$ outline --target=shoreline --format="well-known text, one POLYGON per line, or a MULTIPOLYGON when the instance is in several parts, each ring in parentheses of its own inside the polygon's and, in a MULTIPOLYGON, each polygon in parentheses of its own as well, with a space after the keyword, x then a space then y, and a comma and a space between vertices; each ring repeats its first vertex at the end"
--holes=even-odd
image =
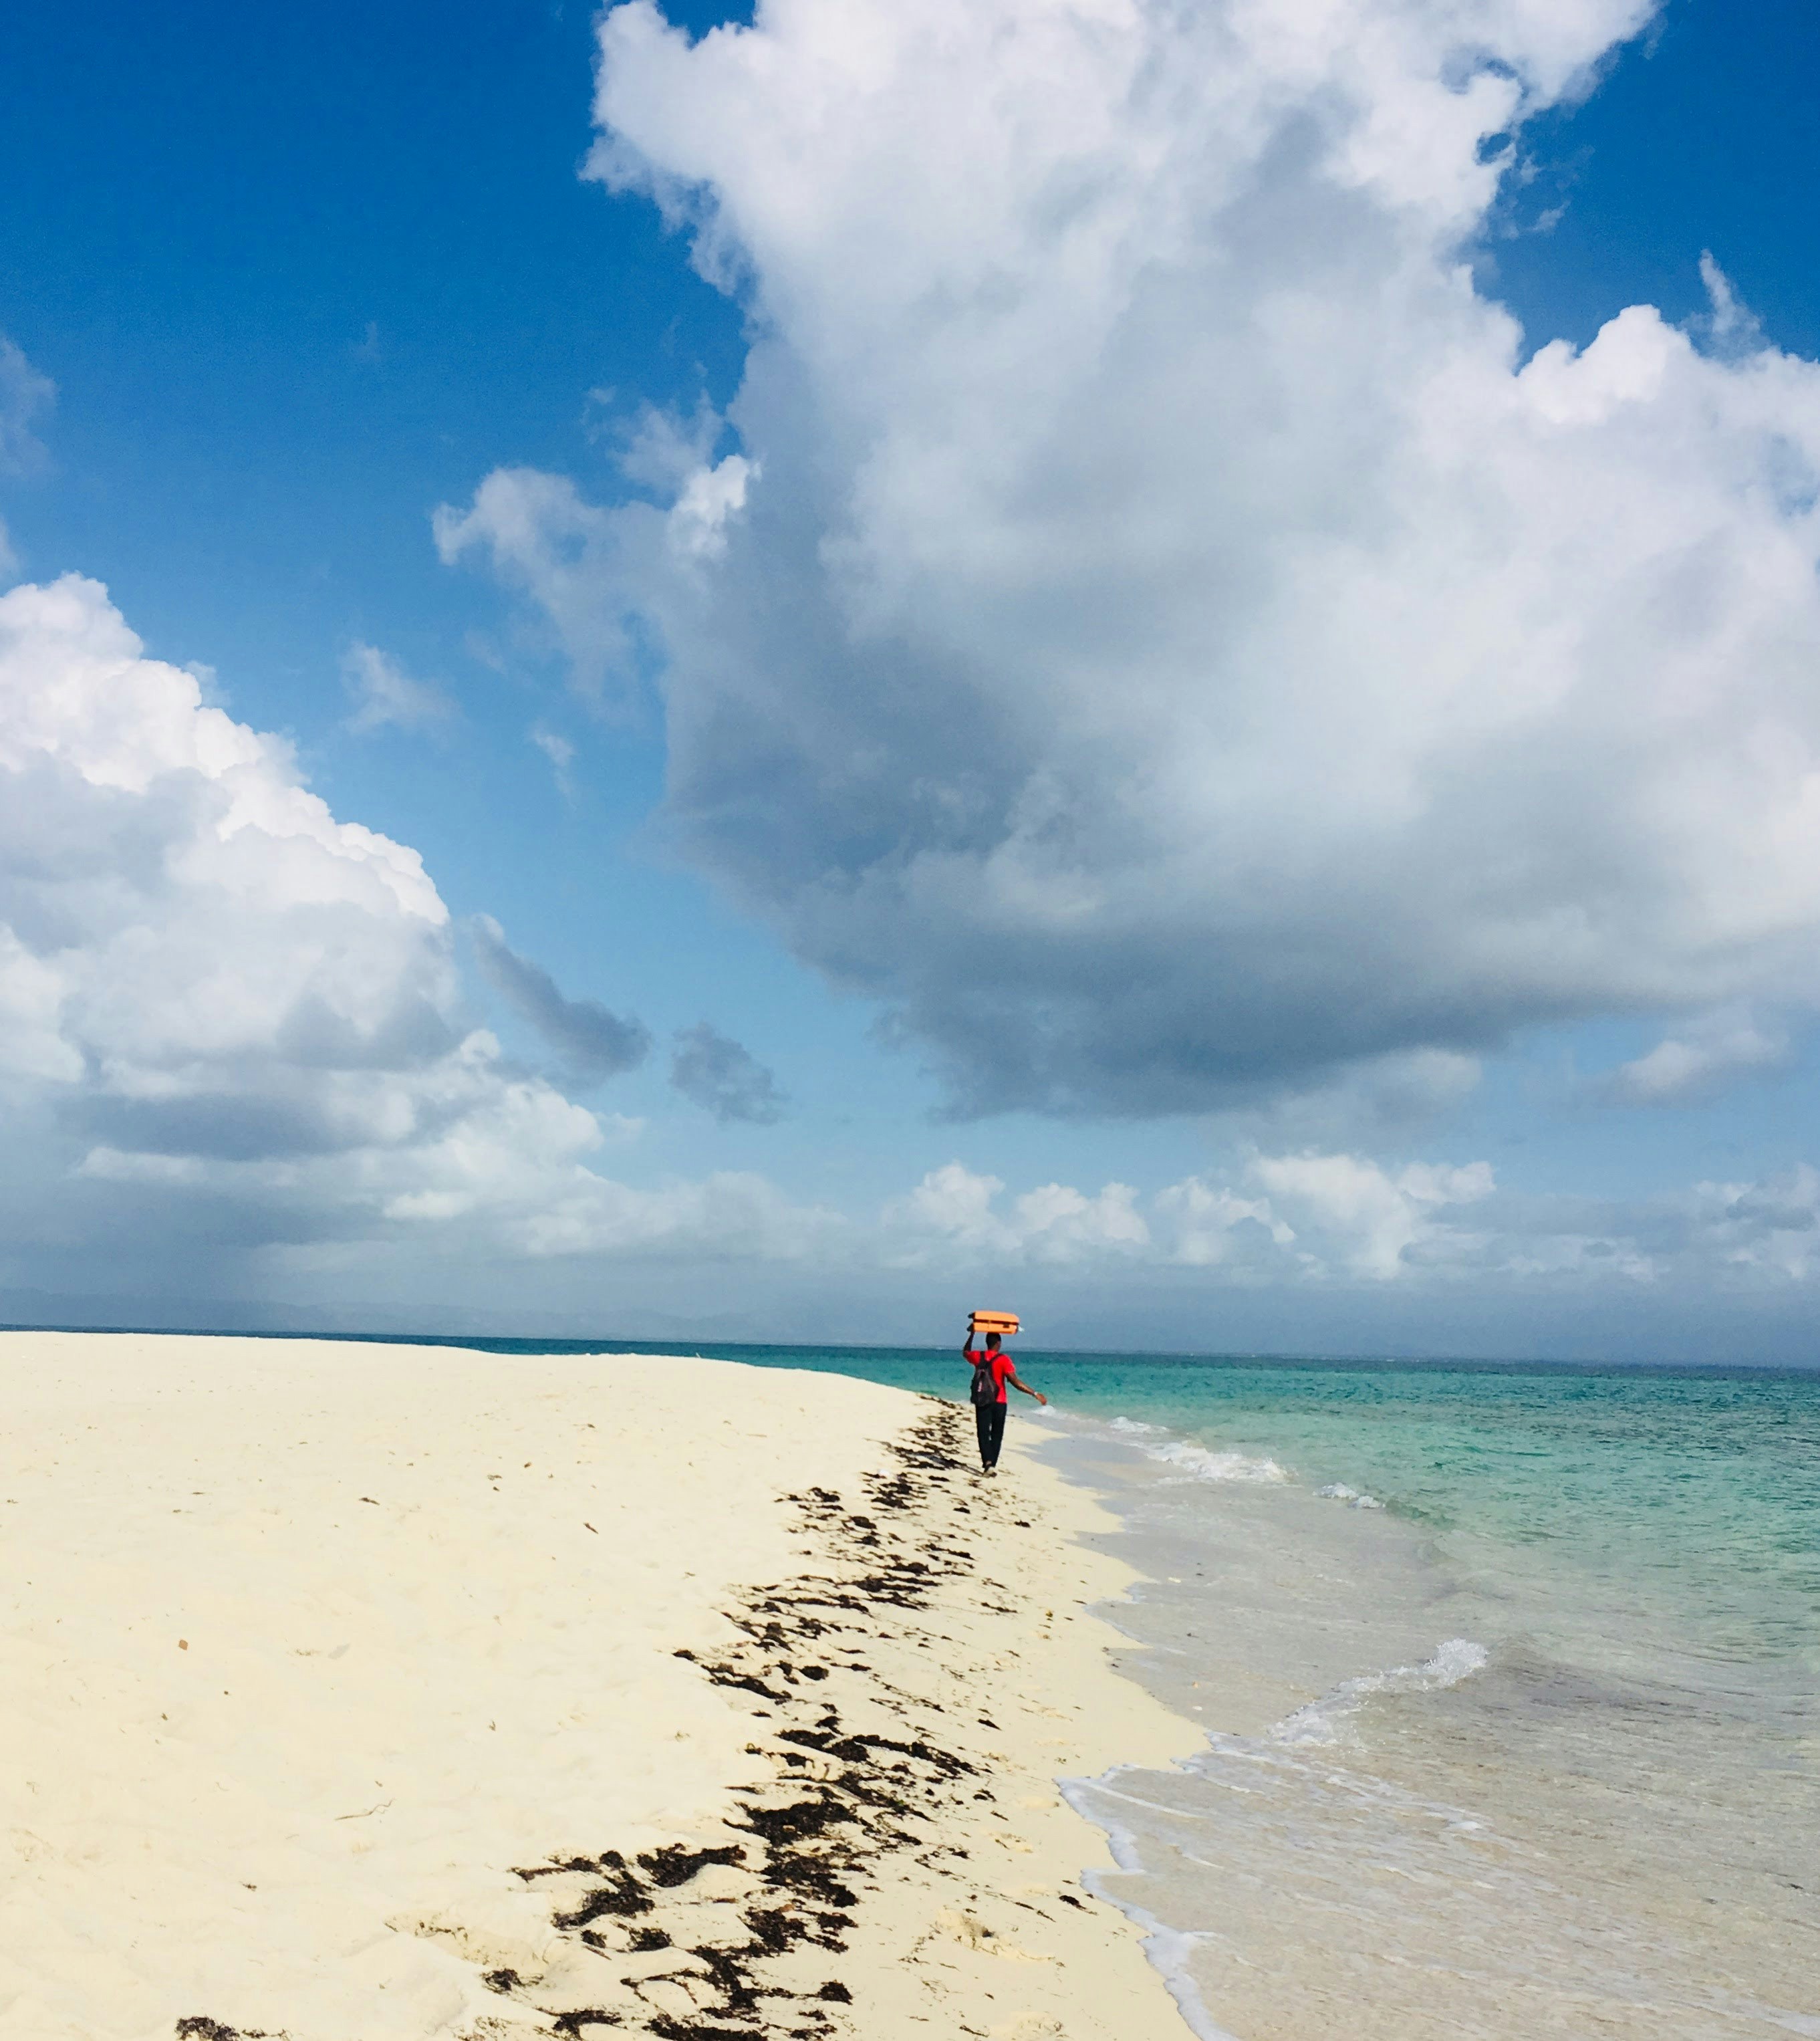
POLYGON ((11 1666, 0 1722, 24 1761, 6 1825, 17 1861, 0 1989, 5 2030, 45 2041, 108 2035, 381 2041, 649 2033, 673 2041, 966 2034, 1011 2041, 1180 2041, 1183 2020, 1133 1924, 1082 1876, 1114 1867, 1106 1837, 1064 1802, 1057 1780, 1187 1754, 1201 1734, 1113 1668, 1130 1642, 1089 1612, 1135 1577, 1079 1541, 1113 1520, 1015 1441, 997 1482, 977 1480, 961 1407, 840 1376, 680 1359, 516 1356, 329 1341, 28 1333, 0 1336, 16 1434, 3 1450, 11 1666))

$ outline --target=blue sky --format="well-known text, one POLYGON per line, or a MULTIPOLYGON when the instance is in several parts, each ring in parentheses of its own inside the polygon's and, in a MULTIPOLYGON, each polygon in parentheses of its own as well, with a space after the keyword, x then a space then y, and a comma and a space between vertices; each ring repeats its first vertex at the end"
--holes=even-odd
MULTIPOLYGON (((18 1092, 22 1204, 0 1295, 166 1300, 181 1316, 939 1337, 980 1284, 1031 1300, 1067 1344, 1132 1335, 1172 1345, 1703 1353, 1804 1352, 1818 1160, 1800 901, 1697 947, 1661 929, 1708 913, 1689 867, 1756 864, 1716 811, 1588 906, 1550 894, 1624 956, 1485 966, 1468 904, 1397 921, 1426 869, 1456 860, 1452 837, 1401 838, 1342 914, 1286 896, 1270 876, 1318 831, 1197 811, 1187 760, 1214 723, 1274 733, 1250 769, 1295 784, 1296 732, 1357 700, 1342 647, 1258 624, 1255 666, 1151 698, 1144 661, 1165 666, 1245 608, 1258 576, 1306 572, 1303 510, 1206 610, 1195 536, 1249 500, 1215 460, 1186 479, 1147 428, 1063 439, 1051 421, 1014 498, 964 475, 952 558, 912 468, 977 402, 986 423, 942 459, 1015 464, 1039 428, 1014 415, 1024 383, 1058 380, 1057 417, 1194 392, 1205 325, 1152 308, 1078 361, 1091 282, 1046 247, 991 244, 1030 231, 1003 163, 1026 145, 992 129, 1021 90, 1092 99, 1075 56, 1013 55, 960 145, 986 151, 983 196, 944 212, 950 99, 934 55, 857 6, 855 35, 877 33, 874 129, 850 132, 811 104, 832 20, 816 6, 664 48, 622 21, 595 105, 597 17, 504 0, 432 10, 40 10, 15 25, 16 112, 0 138, 0 325, 55 401, 31 403, 0 491, 17 576, 103 584, 149 658, 204 671, 207 700, 285 741, 293 776, 352 822, 418 852, 450 914, 445 1024, 497 1036, 498 1083, 524 1078, 597 1116, 627 1198, 680 1200, 694 1216, 596 1227, 554 1248, 527 1187, 490 1233, 471 1200, 445 1239, 395 1206, 205 1181, 208 1150, 93 1131, 148 1088, 271 1102, 204 1028, 152 1078, 78 1013, 70 964, 61 1037, 101 1103, 18 1092), (1055 810, 1053 842, 1095 906, 939 898, 966 775, 919 807, 959 748, 1055 810), (1002 390, 897 338, 935 301, 896 280, 921 265, 960 297, 986 273, 1022 277, 1002 390), (688 585, 649 565, 653 522, 687 485, 627 446, 653 412, 713 426, 686 456, 739 495, 704 540, 688 585), (474 919, 570 1001, 633 1017, 653 1043, 638 1066, 611 1074, 566 1066, 534 998, 477 967, 474 919), (670 1080, 677 1031, 708 1024, 782 1108, 719 1113, 670 1080), (584 513, 515 538, 476 492, 496 471, 572 483, 584 513), (1184 1246, 1151 1202, 1186 1181, 1230 1200, 1237 1244, 1184 1246), (976 571, 1038 498, 1066 568, 1026 561, 1015 585, 976 571), (1181 837, 1085 841, 1081 814, 1182 806, 1181 837), (1030 678, 980 680, 1035 643, 1019 602, 1082 612, 1030 678), (1117 785, 1095 784, 1106 702, 1135 687, 1117 785), (763 105, 738 64, 706 53, 771 36, 782 53, 763 105), (362 657, 421 688, 361 723, 362 657), (578 560, 586 620, 564 639, 549 574, 578 560), (1042 675, 1083 653, 1048 752, 1042 675), (1158 505, 1156 555, 1130 579, 1131 505, 1158 505), (744 1216, 704 1217, 699 1187, 731 1173, 744 1216), (936 245, 888 194, 927 177, 936 245), (1067 1186, 1079 1209, 980 1218, 1067 1186), (1159 615, 1154 640, 1117 620, 1133 589, 1159 615), (1265 707, 1236 703, 1256 671, 1286 677, 1265 707), (779 197, 780 164, 808 162, 810 197, 779 197), (583 167, 603 135, 624 154, 606 182, 583 167), (851 540, 858 578, 813 580, 851 540)), ((1468 265, 1520 323, 1583 350, 1629 306, 1657 307, 1714 376, 1751 349, 1820 354, 1809 160, 1820 36, 1810 10, 1539 5, 1507 51, 1464 3, 1452 41, 1409 55, 1407 75, 1352 65, 1398 0, 1339 10, 1350 26, 1322 60, 1357 95, 1359 133, 1388 108, 1407 139, 1488 49, 1529 101, 1413 200, 1375 158, 1367 172, 1252 170, 1322 261, 1428 262, 1345 417, 1441 373, 1429 345, 1453 316, 1437 278, 1468 265), (1715 319, 1708 250, 1757 336, 1715 319)), ((1666 670, 1649 647, 1620 674, 1597 577, 1563 569, 1531 617, 1580 617, 1594 710, 1512 741, 1447 798, 1498 808, 1508 794, 1519 862, 1555 828, 1539 792, 1560 748, 1603 746, 1666 670)), ((1816 714, 1744 689, 1732 713, 1720 647, 1788 646, 1808 627, 1798 594, 1676 628, 1684 691, 1710 688, 1711 726, 1805 742, 1816 714)), ((1806 460, 1808 386, 1645 476, 1596 444, 1574 470, 1690 504, 1772 440, 1806 460)), ((1217 208, 1202 135, 1238 121, 1207 93, 1179 121, 1221 302, 1285 303, 1286 283, 1217 208)), ((1144 242, 1176 185, 1136 182, 1143 125, 1110 129, 1091 174, 1140 191, 1150 225, 1123 230, 1155 275, 1176 245, 1144 242)), ((1362 332, 1392 297, 1335 266, 1327 301, 1362 332)), ((1209 443, 1274 478, 1296 449, 1257 452, 1235 418, 1209 443)), ((17 688, 51 687, 57 654, 43 630, 13 669, 17 688)), ((1506 695, 1507 643, 1447 686, 1506 695)), ((1605 586, 1665 559, 1670 541, 1641 532, 1605 586)), ((23 952, 64 971, 63 937, 22 935, 23 952)))

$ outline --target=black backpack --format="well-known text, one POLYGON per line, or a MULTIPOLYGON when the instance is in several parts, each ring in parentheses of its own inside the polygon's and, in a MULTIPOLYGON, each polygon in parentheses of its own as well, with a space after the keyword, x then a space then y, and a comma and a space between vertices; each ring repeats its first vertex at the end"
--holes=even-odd
POLYGON ((969 1398, 975 1406, 995 1406, 998 1401, 998 1385, 992 1362, 1000 1356, 989 1354, 985 1360, 975 1364, 969 1398))

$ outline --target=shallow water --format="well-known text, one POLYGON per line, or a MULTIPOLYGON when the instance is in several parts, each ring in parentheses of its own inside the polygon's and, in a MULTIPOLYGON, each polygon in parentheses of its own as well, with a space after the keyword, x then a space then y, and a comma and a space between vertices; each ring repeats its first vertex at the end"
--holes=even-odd
MULTIPOLYGON (((1206 1730, 1205 1749, 1183 1766, 1074 1783, 1070 1797, 1113 1834, 1124 1870, 1104 1888, 1155 1928, 1153 1950, 1199 2031, 1247 2041, 1643 2035, 1711 2041, 1820 2032, 1820 1375, 1205 1361, 1022 1353, 1021 1367, 1055 1398, 1053 1416, 1018 1407, 1047 1458, 1106 1497, 1125 1527, 1108 1540, 1147 1583, 1109 1613, 1133 1639, 1127 1669, 1206 1730)), ((727 1357, 816 1367, 958 1394, 965 1371, 942 1355, 726 1347, 727 1357)))
POLYGON ((1049 1451, 1108 1493, 1133 1529, 1113 1543, 1157 1580, 1114 1616, 1148 1647, 1129 1669, 1209 1728, 1206 1751, 1167 1775, 1122 1772, 1072 1788, 1076 1804, 1113 1832, 1132 1873, 1107 1881, 1107 1892, 1186 1938, 1159 1951, 1195 1988, 1203 2030, 1255 2041, 1332 2033, 1392 2036, 1820 2035, 1820 1756, 1806 1639, 1780 1600, 1723 1608, 1722 1637, 1700 1634, 1703 1599, 1689 1583, 1687 1631, 1677 1630, 1663 1582, 1627 1601, 1610 1547, 1552 1568, 1474 1524, 1439 1533, 1391 1508, 1367 1514, 1287 1474, 1271 1491, 1199 1478, 1079 1425, 1049 1451))

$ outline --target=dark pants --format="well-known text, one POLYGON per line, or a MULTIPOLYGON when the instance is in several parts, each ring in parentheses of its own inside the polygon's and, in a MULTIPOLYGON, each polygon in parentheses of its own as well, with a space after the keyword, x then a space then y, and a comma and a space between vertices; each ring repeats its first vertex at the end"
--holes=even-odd
POLYGON ((1001 1451, 1007 1410, 1007 1402, 1000 1402, 975 1406, 976 1422, 979 1449, 983 1466, 990 1469, 996 1465, 1001 1451))

